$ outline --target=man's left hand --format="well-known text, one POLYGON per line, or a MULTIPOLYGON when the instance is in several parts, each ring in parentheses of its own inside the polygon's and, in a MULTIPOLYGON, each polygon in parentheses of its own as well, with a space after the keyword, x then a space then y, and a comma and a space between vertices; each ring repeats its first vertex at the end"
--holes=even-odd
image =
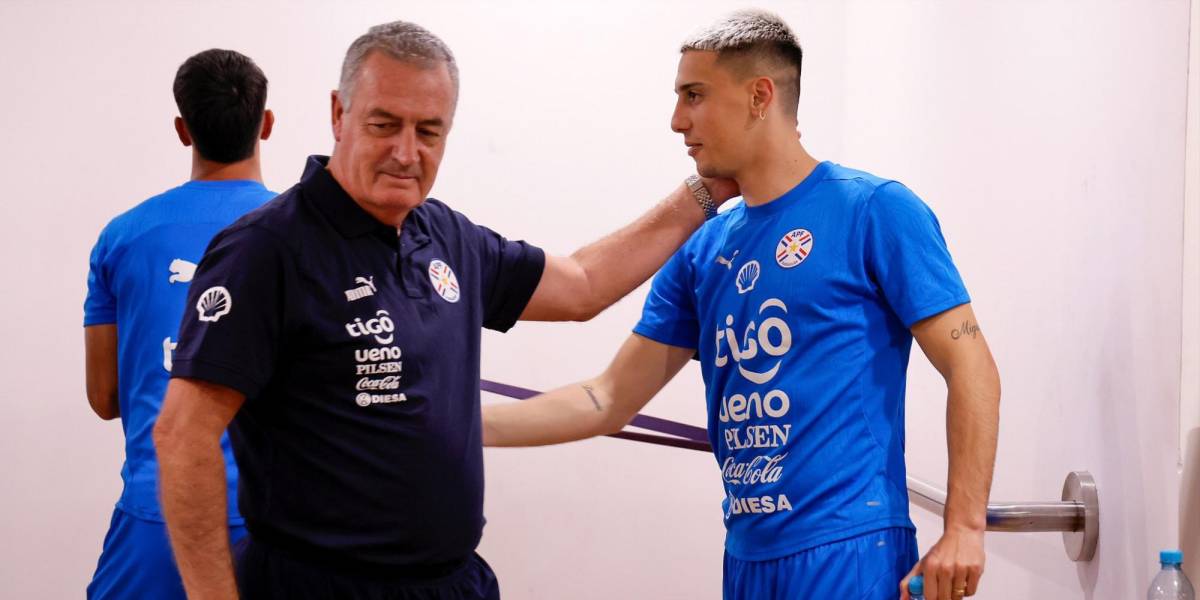
POLYGON ((930 600, 958 600, 975 594, 984 568, 985 556, 982 530, 949 528, 925 556, 901 582, 901 600, 909 600, 907 582, 917 574, 924 575, 925 599, 930 600))

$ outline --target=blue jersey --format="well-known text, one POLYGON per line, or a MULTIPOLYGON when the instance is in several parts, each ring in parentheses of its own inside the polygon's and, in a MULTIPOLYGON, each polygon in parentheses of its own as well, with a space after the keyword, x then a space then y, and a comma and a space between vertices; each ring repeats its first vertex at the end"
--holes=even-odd
POLYGON ((727 552, 741 560, 767 560, 886 527, 914 527, 909 519, 904 459, 904 407, 906 372, 912 340, 909 328, 916 322, 970 301, 932 212, 905 186, 825 161, 793 190, 762 206, 737 206, 706 223, 671 259, 655 279, 635 333, 665 344, 697 349, 707 390, 708 432, 723 478, 727 552))
MULTIPOLYGON (((142 519, 162 521, 157 484, 158 465, 151 435, 172 369, 172 356, 190 282, 199 261, 213 236, 238 218, 275 196, 259 182, 234 180, 229 181, 192 181, 149 199, 111 221, 103 230, 91 254, 87 296, 84 307, 84 326, 116 324, 118 336, 118 373, 120 414, 126 441, 126 458, 122 471, 124 488, 118 507, 142 519)), ((240 523, 235 501, 237 470, 226 436, 222 438, 230 491, 230 523, 240 523)))

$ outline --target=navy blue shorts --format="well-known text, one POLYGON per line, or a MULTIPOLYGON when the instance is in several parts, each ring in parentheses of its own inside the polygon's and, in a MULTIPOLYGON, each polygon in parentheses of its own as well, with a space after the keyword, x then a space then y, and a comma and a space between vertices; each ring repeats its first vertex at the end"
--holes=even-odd
POLYGON ((236 549, 238 587, 242 600, 286 599, 393 600, 500 600, 497 578, 490 567, 477 553, 449 569, 441 568, 438 573, 427 576, 417 575, 410 566, 405 574, 367 573, 350 573, 311 561, 302 560, 293 555, 247 537, 236 549))
POLYGON ((724 600, 790 600, 800 598, 813 598, 845 600, 893 600, 899 598, 899 584, 919 559, 915 533, 908 528, 891 528, 811 548, 779 559, 760 561, 742 561, 726 554, 724 564, 724 600))
MULTIPOLYGON (((91 600, 153 599, 158 600, 185 600, 185 594, 169 543, 166 527, 164 523, 137 518, 120 509, 114 510, 94 576, 87 588, 87 597, 91 600)), ((246 534, 245 527, 238 525, 230 525, 231 543, 238 543, 246 534)))

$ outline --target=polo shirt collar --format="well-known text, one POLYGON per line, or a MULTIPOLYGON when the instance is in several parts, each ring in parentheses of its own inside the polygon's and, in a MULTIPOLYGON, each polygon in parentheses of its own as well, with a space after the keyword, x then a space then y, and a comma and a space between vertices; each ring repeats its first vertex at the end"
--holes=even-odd
MULTIPOLYGON (((329 156, 313 155, 308 157, 300 183, 307 195, 342 236, 348 238, 360 237, 369 234, 375 234, 384 239, 396 240, 396 228, 381 222, 367 212, 351 198, 327 169, 329 156)), ((407 216, 403 227, 404 237, 418 246, 424 246, 429 241, 415 209, 407 216)))

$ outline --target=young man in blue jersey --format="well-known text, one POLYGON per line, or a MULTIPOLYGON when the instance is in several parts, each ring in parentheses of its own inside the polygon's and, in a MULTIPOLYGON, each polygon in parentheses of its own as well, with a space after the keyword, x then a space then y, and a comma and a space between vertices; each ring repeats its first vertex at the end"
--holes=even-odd
POLYGON ((733 14, 684 43, 676 84, 678 100, 672 120, 703 176, 732 178, 739 184, 744 203, 707 221, 656 276, 639 323, 607 369, 595 378, 523 402, 484 406, 484 444, 498 446, 539 445, 579 439, 619 430, 695 355, 700 361, 707 392, 708 432, 726 486, 724 598, 755 600, 800 598, 874 599, 908 597, 901 581, 923 572, 928 598, 946 600, 975 594, 983 569, 986 510, 996 446, 1000 389, 997 371, 933 212, 902 184, 810 157, 796 137, 802 51, 790 29, 776 16, 754 10, 733 14), (904 455, 905 375, 913 338, 948 384, 949 491, 943 536, 920 561, 906 491, 904 455))
MULTIPOLYGON (((185 598, 184 591, 171 551, 158 496, 158 463, 151 435, 169 379, 174 349, 190 281, 209 242, 216 233, 275 195, 262 184, 258 141, 270 137, 274 115, 266 109, 267 79, 252 59, 234 51, 211 49, 191 57, 178 69, 172 89, 181 115, 174 120, 180 143, 192 148, 191 180, 143 202, 112 220, 103 230, 91 254, 85 313, 86 384, 89 403, 100 419, 121 418, 127 455, 122 471, 124 489, 114 511, 94 577, 87 590, 88 598, 185 598)), ((237 468, 227 439, 223 439, 231 539, 240 539, 246 533, 236 507, 237 468)))

